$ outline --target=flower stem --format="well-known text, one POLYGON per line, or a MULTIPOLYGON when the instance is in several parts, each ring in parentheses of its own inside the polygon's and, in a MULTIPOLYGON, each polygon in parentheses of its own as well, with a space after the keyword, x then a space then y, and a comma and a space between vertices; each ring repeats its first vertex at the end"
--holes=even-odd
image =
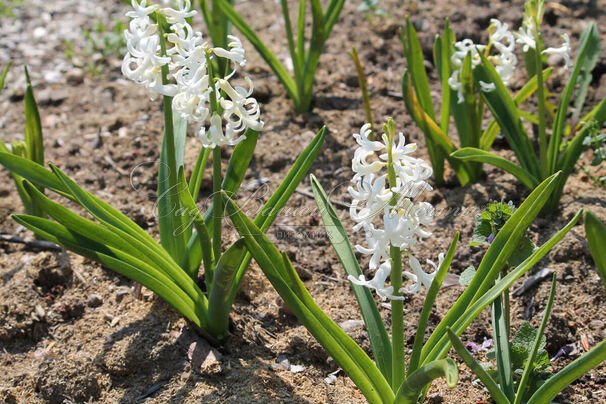
MULTIPOLYGON (((392 349, 392 388, 395 393, 405 379, 404 337, 404 333, 403 300, 391 299, 391 307, 392 349)), ((400 290, 402 287, 402 262, 401 251, 399 246, 390 245, 391 270, 390 277, 394 296, 402 296, 400 290)), ((388 123, 382 127, 388 139, 387 145, 388 161, 388 177, 390 188, 395 188, 397 185, 397 179, 393 163, 392 149, 394 141, 396 128, 393 119, 389 119, 388 123)), ((398 195, 394 194, 389 204, 397 210, 398 195)))
POLYGON ((221 191, 222 176, 221 165, 221 150, 218 146, 213 149, 213 203, 214 207, 213 224, 213 252, 215 265, 219 261, 222 251, 221 234, 222 230, 221 228, 223 213, 223 203, 221 191))
POLYGON ((542 39, 539 30, 538 24, 536 24, 535 49, 535 58, 537 82, 538 114, 538 130, 539 142, 540 164, 540 169, 542 178, 546 178, 548 175, 548 169, 549 165, 547 153, 546 122, 546 115, 545 96, 543 75, 542 68, 542 39))
MULTIPOLYGON (((404 331, 403 300, 397 300, 391 299, 391 306, 392 345, 392 388, 394 392, 399 390, 400 385, 404 382, 405 376, 404 339, 404 331)), ((390 248, 390 254, 392 263, 391 270, 391 283, 394 289, 393 294, 396 296, 401 296, 399 290, 402 286, 402 261, 400 248, 392 245, 390 248)))
MULTIPOLYGON (((221 192, 222 186, 221 153, 220 146, 215 146, 213 150, 213 204, 214 208, 213 223, 213 247, 214 263, 213 268, 219 260, 221 255, 222 249, 221 235, 222 231, 221 225, 224 212, 223 205, 223 200, 221 192)), ((214 72, 211 60, 211 53, 208 49, 206 52, 209 79, 209 83, 211 88, 210 97, 211 117, 214 113, 220 114, 219 106, 216 99, 216 90, 214 72)))

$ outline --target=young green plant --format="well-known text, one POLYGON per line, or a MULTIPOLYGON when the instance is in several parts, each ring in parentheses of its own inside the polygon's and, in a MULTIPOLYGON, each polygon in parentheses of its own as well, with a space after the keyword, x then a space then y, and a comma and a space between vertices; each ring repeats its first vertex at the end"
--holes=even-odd
MULTIPOLYGON (((537 115, 519 110, 515 98, 511 95, 499 73, 499 66, 494 64, 483 54, 479 53, 480 61, 472 72, 473 82, 478 86, 482 86, 481 98, 488 107, 518 160, 518 164, 476 146, 466 147, 452 152, 450 156, 465 162, 488 163, 507 171, 516 177, 526 186, 531 189, 557 171, 562 171, 557 189, 546 207, 546 211, 553 212, 557 209, 566 182, 582 152, 587 147, 584 141, 596 128, 601 128, 606 120, 606 98, 579 120, 567 127, 566 122, 573 94, 578 84, 577 99, 584 103, 587 81, 584 72, 591 71, 600 52, 600 40, 596 25, 591 22, 584 30, 579 43, 576 61, 561 95, 552 123, 549 128, 547 119, 552 106, 547 99, 548 92, 545 85, 546 75, 542 70, 544 54, 560 54, 568 67, 572 65, 568 55, 570 48, 568 35, 563 35, 564 43, 561 47, 543 49, 543 42, 540 30, 545 2, 538 0, 528 1, 523 24, 518 33, 518 42, 523 43, 523 51, 527 56, 529 52, 534 56, 536 69, 528 69, 536 72, 536 81, 537 115), (538 157, 523 122, 522 118, 535 125, 537 129, 538 157), (571 136, 566 142, 564 136, 571 136)), ((583 106, 577 102, 575 106, 580 110, 583 106)))
POLYGON ((387 135, 381 141, 369 141, 368 125, 356 137, 361 146, 354 157, 354 168, 361 175, 354 179, 363 188, 353 189, 352 217, 360 228, 372 229, 371 220, 384 219, 385 230, 378 228, 366 236, 377 241, 368 248, 357 247, 360 252, 371 254, 371 266, 378 268, 373 279, 366 280, 345 230, 325 191, 315 177, 311 177, 312 188, 329 239, 350 281, 364 320, 375 362, 333 321, 318 307, 298 276, 286 254, 279 251, 264 233, 238 207, 231 199, 227 199, 227 210, 244 243, 272 284, 300 321, 344 370, 371 403, 415 403, 427 390, 428 386, 435 378, 445 376, 447 384, 452 387, 458 379, 458 370, 451 360, 445 358, 451 346, 448 336, 449 327, 459 336, 474 319, 506 289, 545 255, 578 221, 580 214, 503 278, 498 280, 501 268, 500 262, 506 261, 514 252, 525 232, 548 199, 556 184, 557 174, 540 184, 506 222, 489 247, 470 284, 424 343, 424 337, 435 300, 452 261, 458 240, 458 233, 433 273, 425 273, 406 245, 395 241, 405 235, 403 223, 411 224, 414 233, 428 235, 417 220, 422 217, 428 220, 432 213, 431 205, 413 202, 410 197, 398 198, 394 208, 392 196, 412 195, 426 186, 425 180, 432 170, 424 163, 409 155, 415 146, 393 142, 387 153, 371 159, 369 155, 386 150, 395 128, 391 122, 383 128, 387 135), (428 290, 419 319, 411 354, 407 366, 404 354, 405 337, 401 315, 403 294, 418 291, 423 284, 428 290), (381 318, 378 307, 369 288, 375 289, 381 298, 391 298, 392 326, 391 340, 381 318), (396 187, 385 188, 390 176, 396 171, 396 187), (405 255, 411 270, 402 272, 401 254, 405 255), (406 172, 417 177, 417 181, 402 181, 406 172), (403 277, 414 284, 403 287, 403 277), (378 175, 378 170, 387 169, 387 174, 378 175), (403 250, 388 242, 388 237, 403 250), (390 275, 391 285, 384 284, 390 275))
POLYGON ((278 77, 293 102, 297 113, 307 112, 311 107, 316 70, 323 47, 337 21, 346 0, 329 0, 327 7, 323 10, 320 0, 309 0, 311 8, 312 26, 308 45, 306 47, 305 29, 306 21, 307 0, 299 0, 296 30, 294 31, 290 16, 290 12, 287 0, 280 0, 286 31, 287 42, 293 69, 293 75, 290 74, 285 66, 259 37, 243 18, 233 7, 228 0, 213 0, 213 11, 216 6, 251 43, 278 77))
POLYGON ((508 373, 513 382, 511 386, 501 383, 500 378, 494 379, 490 372, 473 358, 457 335, 449 327, 448 334, 454 348, 464 361, 485 386, 497 404, 517 404, 524 403, 535 404, 551 402, 557 395, 561 391, 574 381, 601 363, 606 359, 606 341, 602 341, 592 349, 553 375, 544 371, 549 367, 550 363, 548 355, 544 349, 545 345, 545 338, 544 334, 553 302, 556 286, 556 275, 554 273, 550 292, 541 323, 537 330, 528 323, 523 323, 510 345, 495 348, 511 350, 505 354, 496 352, 497 357, 505 357, 509 359, 504 368, 497 371, 500 376, 502 370, 508 369, 508 373))
MULTIPOLYGON (((483 173, 481 162, 457 160, 449 155, 462 148, 472 147, 484 151, 489 150, 500 129, 498 123, 493 120, 483 130, 482 123, 486 105, 481 95, 481 89, 486 88, 486 83, 473 81, 472 70, 481 62, 480 55, 495 62, 498 72, 504 84, 508 84, 518 60, 515 55, 515 40, 507 25, 493 18, 489 30, 489 41, 487 45, 475 44, 469 39, 458 41, 446 18, 443 34, 436 36, 433 48, 433 63, 436 68, 441 90, 441 103, 438 116, 431 96, 429 81, 424 61, 423 51, 413 24, 407 17, 404 31, 400 34, 408 67, 405 71, 402 80, 403 95, 406 108, 419 128, 424 132, 436 183, 441 186, 444 182, 444 161, 448 160, 460 184, 464 185, 478 181, 483 173), (450 119, 452 115, 458 136, 458 145, 449 138, 450 119)), ((534 77, 517 93, 513 100, 516 107, 537 90, 537 81, 534 77)), ((551 73, 552 69, 546 69, 543 74, 547 78, 551 73)))
MULTIPOLYGON (((50 171, 25 158, 8 153, 0 153, 0 162, 13 173, 22 177, 25 191, 55 221, 30 215, 14 215, 15 219, 38 235, 97 262, 140 283, 156 293, 213 340, 220 343, 228 337, 229 315, 235 297, 251 258, 240 241, 223 251, 221 230, 224 213, 223 192, 233 197, 240 186, 252 157, 262 123, 259 119, 259 108, 250 91, 240 87, 233 88, 229 82, 237 66, 244 61, 244 52, 233 42, 228 49, 207 47, 200 33, 195 33, 187 21, 192 12, 149 5, 144 0, 140 4, 133 2, 134 10, 127 14, 132 20, 126 35, 129 51, 124 59, 123 70, 125 76, 148 89, 152 96, 161 95, 163 99, 165 127, 158 172, 158 193, 157 200, 160 243, 118 210, 80 187, 53 164, 50 171), (189 180, 185 176, 184 154, 188 121, 202 124, 198 135, 202 146, 189 180), (196 205, 203 175, 211 153, 213 161, 213 192, 212 203, 204 214, 199 212, 196 205), (95 220, 85 219, 42 194, 37 187, 44 187, 75 202, 85 209, 95 220), (211 58, 222 58, 234 64, 234 70, 226 78, 212 71, 211 58), (225 173, 221 165, 221 148, 235 146, 225 173), (199 279, 201 263, 204 267, 203 278, 199 279)), ((282 183, 265 204, 254 224, 266 231, 306 173, 323 144, 325 133, 323 128, 298 158, 282 183)))
MULTIPOLYGON (((26 82, 26 89, 24 98, 25 114, 25 141, 12 141, 10 149, 0 138, 0 152, 7 153, 22 157, 42 166, 44 165, 44 148, 40 117, 36 102, 27 67, 24 67, 26 82)), ((40 205, 28 195, 23 184, 23 178, 16 174, 12 173, 11 174, 26 214, 36 216, 44 216, 44 211, 40 205)), ((2 91, 6 77, 10 67, 10 62, 3 71, 0 77, 0 92, 2 91)), ((44 188, 40 186, 39 190, 44 193, 44 188)))

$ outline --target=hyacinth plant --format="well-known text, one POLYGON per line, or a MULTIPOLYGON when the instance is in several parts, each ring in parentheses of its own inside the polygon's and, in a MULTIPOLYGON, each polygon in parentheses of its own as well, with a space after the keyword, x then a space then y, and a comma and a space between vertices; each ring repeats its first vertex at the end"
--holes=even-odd
POLYGON ((414 403, 425 394, 434 379, 445 376, 447 384, 452 388, 459 378, 455 362, 445 358, 451 346, 448 330, 460 335, 479 314, 549 251, 578 221, 580 213, 504 277, 499 278, 503 263, 514 253, 524 233, 542 208, 557 184, 557 174, 542 182, 513 214, 494 238, 469 286, 457 300, 426 341, 424 339, 433 305, 452 261, 459 236, 457 232, 446 254, 439 254, 439 264, 429 263, 434 270, 427 274, 409 248, 432 235, 426 227, 432 222, 434 210, 430 203, 418 201, 420 193, 431 188, 427 181, 433 171, 427 163, 411 155, 415 150, 415 144, 406 144, 403 135, 395 136, 395 124, 391 121, 383 127, 384 135, 378 140, 371 140, 369 126, 365 125, 355 137, 359 145, 352 162, 354 187, 349 190, 353 200, 349 214, 355 223, 355 230, 364 232, 367 246, 355 246, 359 253, 370 255, 369 270, 376 271, 371 279, 367 279, 361 269, 346 232, 324 190, 315 177, 310 177, 315 199, 330 241, 349 279, 365 323, 375 362, 332 320, 317 305, 299 277, 286 253, 280 252, 259 227, 245 215, 227 195, 227 210, 244 243, 277 291, 301 322, 344 370, 371 403, 414 403), (419 292, 423 285, 427 290, 408 363, 405 357, 403 311, 404 295, 419 292), (380 299, 391 300, 391 340, 370 290, 375 290, 380 299))
POLYGON ((518 404, 522 403, 533 404, 549 403, 565 388, 577 379, 606 360, 606 340, 599 343, 589 351, 569 364, 558 372, 552 375, 547 372, 550 362, 548 355, 544 348, 546 343, 544 334, 555 295, 557 275, 554 273, 550 292, 539 328, 535 329, 528 323, 523 323, 518 332, 513 338, 512 344, 508 342, 509 330, 505 330, 497 335, 499 339, 508 344, 496 344, 494 355, 497 360, 497 372, 490 372, 482 365, 476 361, 456 334, 448 328, 448 333, 454 348, 468 366, 486 387, 497 404, 518 404))
MULTIPOLYGON (((494 83, 474 79, 473 72, 484 58, 492 63, 504 86, 508 86, 515 72, 518 61, 516 54, 516 39, 510 30, 508 24, 497 19, 491 19, 487 44, 477 44, 468 38, 457 41, 447 18, 443 32, 435 38, 433 50, 433 63, 436 68, 441 90, 441 103, 438 117, 430 92, 429 81, 423 58, 423 54, 416 30, 411 22, 407 18, 405 30, 400 34, 408 67, 405 71, 402 79, 403 95, 407 110, 424 134, 434 172, 436 182, 440 185, 444 180, 444 162, 448 160, 460 184, 464 185, 478 181, 483 173, 482 162, 457 160, 449 155, 462 148, 472 147, 484 151, 489 150, 500 130, 499 123, 493 119, 484 129, 483 120, 487 105, 481 94, 495 90, 494 83), (458 136, 458 146, 449 137, 450 117, 452 116, 458 136)), ((538 90, 537 77, 532 74, 529 80, 512 98, 516 108, 538 90)), ((550 76, 553 69, 548 67, 541 73, 544 79, 550 76)), ((546 53, 555 53, 559 51, 547 49, 546 53)))
MULTIPOLYGON (((188 21, 193 15, 188 1, 179 2, 176 9, 133 0, 129 26, 125 34, 128 49, 122 68, 124 75, 148 90, 152 99, 163 96, 165 127, 158 172, 158 215, 160 244, 130 219, 107 203, 81 188, 58 168, 52 165, 50 171, 34 162, 12 154, 0 153, 0 162, 12 172, 24 178, 23 185, 27 193, 54 221, 30 215, 14 215, 15 220, 38 235, 97 262, 146 286, 166 301, 191 322, 212 341, 221 342, 228 336, 229 314, 238 289, 251 258, 240 242, 223 251, 222 240, 222 221, 224 214, 223 193, 233 196, 238 189, 253 155, 259 130, 263 127, 258 104, 252 96, 253 87, 250 78, 244 77, 249 89, 230 85, 230 80, 247 60, 238 40, 233 36, 227 49, 208 46, 199 32, 195 32, 188 21), (198 123, 201 148, 189 180, 185 179, 184 152, 188 123, 198 123), (213 201, 204 215, 199 212, 196 205, 203 175, 211 153, 213 162, 213 201), (48 198, 39 189, 40 185, 79 204, 98 222, 84 218, 48 198), (230 75, 224 76, 213 70, 215 58, 223 59, 232 66, 230 75), (221 148, 233 147, 231 159, 224 174, 221 163, 221 148), (203 279, 199 279, 201 262, 204 268, 203 279)), ((266 203, 254 223, 266 231, 308 170, 323 143, 325 133, 323 128, 298 158, 282 183, 266 203)))
POLYGON ((312 23, 308 46, 306 46, 306 13, 308 8, 307 0, 299 0, 296 30, 296 35, 294 32, 287 0, 280 0, 275 2, 280 3, 285 25, 287 42, 290 55, 290 63, 283 64, 259 37, 243 18, 233 7, 229 0, 213 0, 213 9, 218 8, 223 14, 251 43, 274 72, 286 90, 294 105, 297 113, 307 112, 311 107, 315 74, 323 47, 340 15, 345 0, 330 0, 324 10, 320 0, 310 0, 312 23), (287 66, 292 65, 293 76, 289 72, 287 66))
MULTIPOLYGON (((44 165, 44 153, 43 138, 39 113, 35 99, 31 82, 27 68, 25 66, 26 89, 24 98, 25 116, 25 133, 24 140, 14 141, 10 144, 10 149, 0 138, 0 153, 11 153, 16 156, 18 156, 40 165, 44 165)), ((23 178, 14 173, 10 173, 13 179, 19 196, 23 205, 26 214, 36 216, 43 216, 44 212, 40 204, 30 197, 25 190, 23 183, 23 178)), ((6 77, 10 67, 10 62, 5 68, 0 76, 0 92, 2 91, 6 77)), ((39 187, 40 192, 44 192, 44 187, 39 187)))
POLYGON ((534 64, 526 63, 528 72, 534 75, 536 82, 536 98, 538 107, 536 114, 520 110, 516 98, 511 95, 499 70, 499 65, 492 62, 480 51, 477 66, 472 68, 471 75, 473 82, 480 90, 482 100, 488 107, 518 160, 518 164, 480 148, 473 146, 454 151, 451 156, 465 162, 488 163, 508 171, 531 190, 558 170, 563 172, 558 181, 558 186, 546 207, 549 212, 557 210, 564 187, 568 178, 586 146, 585 138, 601 128, 606 120, 606 98, 580 119, 576 120, 583 106, 592 71, 600 52, 600 41, 596 25, 591 23, 585 28, 579 42, 576 59, 573 65, 570 59, 570 41, 568 35, 563 34, 563 46, 544 48, 540 29, 545 6, 544 1, 532 0, 527 3, 522 26, 517 33, 517 41, 521 43, 525 60, 534 59, 534 64), (546 87, 547 74, 543 70, 545 54, 560 55, 565 63, 565 69, 572 69, 556 108, 548 100, 549 92, 546 87), (536 139, 538 146, 538 155, 524 125, 523 119, 537 126, 536 139), (577 85, 574 122, 567 126, 566 120, 577 85))

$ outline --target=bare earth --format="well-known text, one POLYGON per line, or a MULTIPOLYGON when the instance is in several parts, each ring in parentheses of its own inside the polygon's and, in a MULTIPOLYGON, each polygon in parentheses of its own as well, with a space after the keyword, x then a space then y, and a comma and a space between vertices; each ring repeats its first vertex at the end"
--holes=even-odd
MULTIPOLYGON (((323 380, 338 367, 289 312, 255 263, 249 270, 233 312, 233 334, 226 346, 213 351, 218 360, 201 363, 209 348, 170 307, 146 290, 136 294, 133 282, 69 252, 38 251, 18 244, 0 242, 0 402, 13 403, 111 402, 294 403, 358 403, 366 400, 342 371, 331 385, 323 380)), ((0 99, 0 133, 5 142, 23 138, 23 63, 29 64, 42 117, 47 160, 59 166, 82 186, 111 203, 157 237, 154 204, 156 163, 162 134, 161 104, 148 99, 146 92, 121 77, 119 55, 110 58, 101 75, 79 75, 65 55, 66 39, 78 50, 87 46, 80 32, 98 20, 109 25, 122 16, 128 7, 119 1, 31 0, 16 12, 17 18, 0 18, 0 67, 12 59, 14 64, 0 99)), ((271 71, 247 43, 248 72, 254 80, 265 126, 238 200, 252 215, 279 184, 298 154, 324 124, 330 129, 323 149, 311 170, 336 201, 348 202, 346 187, 351 177, 350 161, 356 144, 351 136, 364 121, 355 71, 347 53, 354 44, 365 62, 376 121, 392 116, 410 141, 418 142, 421 155, 425 153, 423 137, 407 116, 401 97, 400 80, 405 64, 397 31, 407 14, 414 22, 429 56, 434 35, 443 27, 443 18, 449 16, 458 38, 485 39, 489 19, 496 17, 518 28, 522 18, 523 1, 382 1, 380 6, 391 14, 366 20, 356 9, 358 2, 347 3, 322 56, 316 83, 316 99, 312 112, 298 116, 271 71)), ((558 273, 558 289, 547 333, 547 349, 552 358, 563 345, 573 345, 582 353, 581 339, 592 345, 606 338, 606 293, 591 260, 582 225, 578 225, 531 272, 548 267, 558 273)), ((296 192, 270 232, 280 248, 286 250, 321 307, 338 323, 361 318, 345 275, 324 234, 312 198, 296 192)), ((433 191, 428 197, 439 213, 431 240, 415 249, 419 260, 433 259, 446 250, 456 230, 461 232, 461 241, 450 271, 455 275, 480 262, 484 248, 469 246, 476 213, 491 200, 512 200, 517 206, 529 193, 512 176, 486 166, 486 177, 478 184, 458 189, 451 174, 450 186, 433 191)), ((581 208, 589 208, 606 220, 606 190, 597 186, 579 169, 570 177, 558 215, 538 218, 528 232, 536 243, 544 242, 581 208)), ((558 42, 559 33, 570 32, 573 50, 587 21, 595 20, 606 44, 605 3, 584 1, 562 1, 568 9, 547 11, 546 40, 558 42)), ((279 8, 272 0, 239 2, 237 8, 280 57, 288 55, 279 8)), ((490 398, 463 363, 460 384, 451 391, 440 381, 432 384, 428 400, 432 403, 487 403, 490 398)), ((558 397, 558 402, 606 402, 606 368, 603 364, 574 383, 558 397)), ((537 327, 547 296, 550 282, 543 282, 512 300, 513 329, 527 317, 537 327)), ((0 233, 32 237, 9 217, 22 209, 9 174, 0 170, 0 233)), ((455 285, 442 289, 430 321, 434 327, 463 289, 455 285)), ((599 58, 587 103, 594 106, 606 89, 606 58, 599 58)), ((412 296, 405 304, 407 345, 411 346, 423 294, 412 296)), ((489 314, 485 311, 469 328, 462 339, 479 343, 490 336, 489 314)), ((364 329, 349 321, 348 333, 370 353, 364 329)), ((186 163, 191 169, 200 146, 193 135, 188 141, 186 163)), ((209 176, 203 183, 199 207, 205 208, 212 184, 209 176)), ((552 362, 554 372, 574 359, 573 355, 552 362)), ((512 157, 503 140, 494 145, 502 156, 512 157)), ((237 239, 234 230, 226 231, 225 247, 237 239)), ((557 76, 551 83, 558 92, 566 78, 557 76)), ((350 226, 347 209, 340 209, 341 218, 350 226)), ((389 309, 381 308, 385 321, 389 323, 389 309)), ((592 156, 586 152, 583 161, 587 166, 592 156)), ((299 189, 308 191, 307 179, 299 189)), ((512 85, 520 88, 521 77, 512 85)))

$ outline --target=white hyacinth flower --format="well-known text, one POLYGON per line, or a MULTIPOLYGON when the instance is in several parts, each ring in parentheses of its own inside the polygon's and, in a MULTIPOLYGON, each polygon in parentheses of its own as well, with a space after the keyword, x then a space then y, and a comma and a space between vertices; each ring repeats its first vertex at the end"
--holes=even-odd
POLYGON ((573 66, 570 56, 571 49, 570 44, 570 37, 566 33, 561 36, 564 42, 561 47, 555 48, 551 47, 544 50, 543 51, 544 54, 558 54, 562 56, 565 62, 564 68, 567 69, 573 66))
MULTIPOLYGON (((402 296, 394 295, 393 286, 385 286, 392 267, 390 252, 392 246, 410 254, 409 247, 416 244, 420 239, 430 237, 432 233, 423 228, 432 224, 434 212, 433 206, 427 202, 419 202, 415 201, 421 193, 433 189, 427 182, 433 172, 430 166, 424 161, 411 155, 416 151, 416 144, 406 144, 404 135, 400 133, 397 139, 390 140, 386 135, 381 136, 381 141, 371 139, 371 126, 366 123, 354 137, 359 146, 355 151, 352 161, 352 168, 355 174, 352 180, 355 186, 347 188, 353 200, 350 209, 350 216, 355 223, 354 231, 363 230, 367 246, 356 245, 356 251, 370 256, 369 269, 376 270, 374 277, 368 281, 363 275, 357 278, 351 276, 347 278, 353 283, 374 289, 383 300, 389 299, 403 300, 402 296), (396 186, 390 187, 388 176, 388 169, 390 161, 392 165, 396 186)), ((403 272, 402 275, 416 283, 418 278, 428 288, 427 279, 432 279, 431 275, 418 273, 418 268, 411 266, 412 272, 403 272)), ((420 287, 415 286, 400 291, 414 294, 420 287)))
MULTIPOLYGON (((493 63, 498 74, 505 85, 509 85, 510 81, 514 74, 517 63, 517 58, 515 54, 515 47, 516 41, 513 33, 510 31, 507 23, 503 23, 497 19, 491 19, 491 33, 488 46, 493 46, 498 52, 498 54, 486 56, 493 63)), ((457 92, 457 102, 460 103, 464 102, 464 98, 462 84, 460 81, 460 76, 463 62, 467 54, 471 54, 472 69, 481 63, 481 57, 479 53, 485 51, 487 45, 482 45, 474 44, 471 39, 465 39, 455 43, 455 51, 450 60, 457 69, 454 70, 448 80, 451 89, 457 92)), ((496 84, 480 81, 480 90, 484 92, 490 92, 496 90, 496 84)))
POLYGON ((230 35, 229 49, 209 48, 200 32, 195 32, 188 21, 197 11, 191 10, 191 0, 164 0, 163 4, 168 7, 161 8, 156 5, 148 5, 146 0, 139 2, 132 0, 133 9, 126 14, 131 20, 125 34, 128 50, 122 65, 122 71, 125 76, 148 89, 153 99, 159 94, 172 97, 172 110, 186 121, 203 124, 198 135, 204 147, 212 148, 227 145, 232 146, 245 139, 244 132, 248 129, 258 131, 263 128, 263 123, 260 119, 260 109, 256 100, 252 97, 253 85, 249 77, 244 78, 248 86, 248 90, 240 86, 232 87, 228 80, 235 74, 237 65, 242 66, 246 64, 245 53, 240 40, 236 37, 230 35), (208 62, 210 57, 226 59, 233 67, 232 73, 214 83, 211 79, 208 62), (165 36, 166 44, 166 52, 162 55, 158 25, 148 16, 156 12, 162 14, 170 27, 165 36), (162 84, 162 69, 168 67, 169 72, 167 78, 172 81, 167 84, 162 84), (220 107, 221 111, 213 111, 220 107))

